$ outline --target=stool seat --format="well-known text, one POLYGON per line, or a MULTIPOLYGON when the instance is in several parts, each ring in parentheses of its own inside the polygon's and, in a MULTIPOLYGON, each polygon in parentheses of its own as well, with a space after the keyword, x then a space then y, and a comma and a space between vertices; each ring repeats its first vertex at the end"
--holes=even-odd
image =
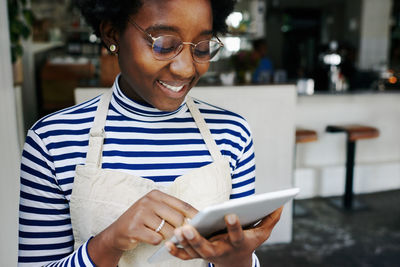
POLYGON ((355 125, 331 125, 327 126, 326 131, 329 132, 333 133, 338 132, 344 132, 348 134, 348 138, 350 141, 354 141, 362 139, 368 139, 375 138, 379 136, 379 130, 373 127, 361 125, 355 125))
POLYGON ((295 139, 296 144, 299 143, 304 143, 313 142, 318 140, 317 133, 316 131, 312 130, 298 128, 297 130, 296 128, 296 141, 295 139))

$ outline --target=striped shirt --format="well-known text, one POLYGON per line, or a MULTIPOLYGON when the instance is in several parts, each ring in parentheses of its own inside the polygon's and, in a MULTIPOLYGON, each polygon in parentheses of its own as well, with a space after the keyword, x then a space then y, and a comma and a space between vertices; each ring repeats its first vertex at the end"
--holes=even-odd
MULTIPOLYGON (((93 123, 99 96, 84 103, 57 112, 39 120, 28 132, 22 155, 19 224, 19 266, 94 266, 87 252, 87 242, 73 252, 73 237, 69 209, 69 204, 76 165, 84 165, 88 146, 89 131, 93 123)), ((102 168, 123 172, 149 179, 167 186, 176 178, 192 170, 211 163, 212 158, 186 105, 182 104, 178 109, 172 112, 160 111, 147 104, 134 102, 123 94, 116 81, 113 88, 113 94, 108 111, 105 129, 107 135, 105 139, 103 149, 102 168)), ((223 156, 229 158, 232 180, 232 188, 231 199, 254 195, 255 177, 255 163, 252 139, 248 124, 243 118, 236 114, 195 99, 196 104, 204 118, 223 156)), ((253 254, 253 266, 259 266, 257 258, 253 254)))

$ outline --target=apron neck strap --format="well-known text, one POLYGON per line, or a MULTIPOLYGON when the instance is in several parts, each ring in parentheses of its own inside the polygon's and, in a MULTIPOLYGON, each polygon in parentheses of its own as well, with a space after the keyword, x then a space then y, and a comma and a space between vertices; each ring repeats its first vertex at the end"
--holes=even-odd
POLYGON ((186 103, 190 111, 199 130, 214 161, 220 158, 222 158, 222 155, 216 143, 214 138, 213 138, 209 129, 207 126, 205 121, 199 110, 196 106, 192 98, 193 97, 188 96, 186 100, 186 103))
MULTIPOLYGON (((101 167, 103 145, 105 137, 105 131, 104 129, 109 106, 112 97, 113 89, 111 89, 103 94, 100 99, 95 115, 94 122, 92 128, 90 129, 88 150, 86 160, 86 164, 97 168, 101 167)), ((223 157, 216 143, 209 130, 203 117, 190 96, 187 96, 186 103, 189 109, 211 155, 214 161, 223 157)))
POLYGON ((110 90, 103 94, 100 99, 95 115, 94 122, 89 134, 89 143, 87 155, 86 160, 86 164, 98 168, 102 167, 101 166, 102 152, 105 135, 105 130, 104 130, 109 104, 111 100, 113 89, 110 90))

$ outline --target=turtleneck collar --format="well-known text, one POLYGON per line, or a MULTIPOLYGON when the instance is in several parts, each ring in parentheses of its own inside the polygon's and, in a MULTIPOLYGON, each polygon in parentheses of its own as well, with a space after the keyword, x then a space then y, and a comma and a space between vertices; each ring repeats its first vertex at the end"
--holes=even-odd
POLYGON ((119 113, 123 115, 136 120, 147 121, 159 121, 171 119, 178 116, 183 113, 187 111, 186 100, 181 104, 177 110, 171 111, 162 111, 154 107, 147 103, 143 102, 138 102, 129 98, 124 94, 119 86, 118 81, 120 75, 118 75, 115 80, 113 86, 113 94, 111 102, 111 108, 113 108, 119 113))

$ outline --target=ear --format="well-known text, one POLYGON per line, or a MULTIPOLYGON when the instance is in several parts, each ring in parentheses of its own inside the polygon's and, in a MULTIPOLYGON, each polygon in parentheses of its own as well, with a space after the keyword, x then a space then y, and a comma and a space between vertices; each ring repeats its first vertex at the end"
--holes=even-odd
POLYGON ((112 52, 112 53, 116 53, 118 52, 119 44, 119 34, 118 30, 114 28, 114 27, 110 21, 102 21, 100 24, 100 30, 101 38, 108 50, 110 50, 110 45, 115 45, 117 50, 113 51, 112 52))

